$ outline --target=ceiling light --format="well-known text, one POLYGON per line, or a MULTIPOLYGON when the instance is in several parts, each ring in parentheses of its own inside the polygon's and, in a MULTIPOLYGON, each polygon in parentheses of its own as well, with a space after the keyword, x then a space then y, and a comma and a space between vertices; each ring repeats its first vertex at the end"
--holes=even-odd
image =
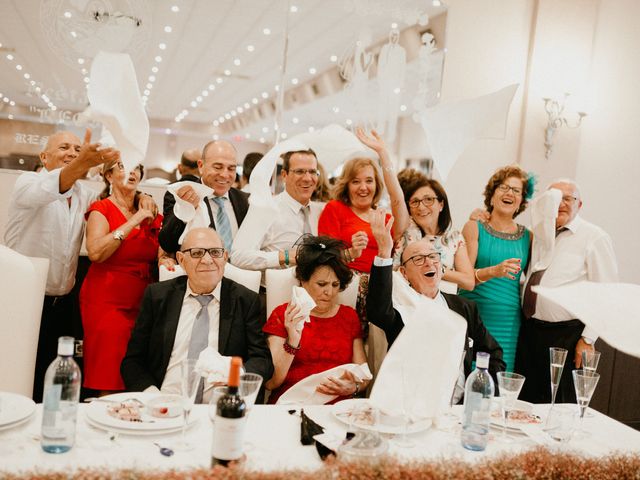
POLYGON ((231 75, 231 71, 229 69, 225 69, 224 72, 224 73, 226 76, 230 76, 231 75))
POLYGON ((145 89, 143 93, 144 93, 145 96, 151 95, 149 94, 151 93, 149 89, 145 89))
POLYGON ((7 54, 6 57, 8 60, 12 61, 14 58, 15 57, 11 54, 7 54))
POLYGON ((153 84, 151 83, 147 83, 146 86, 147 89, 149 89, 153 88, 153 84))
POLYGON ((249 52, 253 52, 255 49, 256 48, 252 45, 249 45, 246 47, 249 52))
POLYGON ((265 141, 264 137, 262 137, 259 139, 260 143, 265 143, 265 141))
POLYGON ((208 90, 203 90, 201 93, 201 94, 203 97, 207 97, 209 94, 208 90))
POLYGON ((193 101, 190 103, 191 107, 196 108, 197 106, 197 102, 193 101))
POLYGON ((242 61, 238 58, 237 58, 233 60, 234 65, 236 66, 240 66, 241 62, 242 61))
POLYGON ((15 117, 11 114, 9 114, 8 117, 9 120, 11 120, 15 117))
POLYGON ((276 92, 279 92, 279 85, 275 85, 274 89, 275 89, 276 92))
POLYGON ((219 78, 216 78, 216 82, 219 84, 222 84, 223 83, 223 79, 221 77, 217 77, 219 78))
POLYGON ((157 78, 153 75, 150 75, 148 78, 148 79, 150 82, 154 82, 156 79, 157 78))
POLYGON ((84 83, 87 83, 88 84, 90 80, 88 77, 84 77, 83 79, 84 83))
POLYGON ((405 111, 407 110, 407 106, 403 104, 404 105, 400 105, 400 111, 404 112, 405 111))
POLYGON ((165 134, 170 135, 172 132, 170 128, 166 128, 165 130, 165 134))
POLYGON ((282 140, 283 139, 286 139, 287 138, 287 134, 283 132, 281 135, 282 140))
POLYGON ((35 86, 36 82, 33 80, 31 80, 30 83, 32 86, 35 86))
POLYGON ((197 96, 196 101, 198 102, 202 102, 203 99, 202 96, 197 96))
POLYGON ((189 114, 189 111, 185 109, 184 109, 181 111, 181 115, 185 116, 189 114))
POLYGON ((265 127, 262 128, 262 132, 264 133, 268 133, 269 129, 269 128, 265 126, 265 127))
POLYGON ((242 106, 238 106, 237 109, 238 113, 243 113, 244 109, 243 110, 242 106))
POLYGON ((298 7, 295 5, 291 5, 290 10, 291 13, 297 13, 298 11, 298 7))
POLYGON ((73 38, 76 38, 77 37, 77 33, 75 31, 71 31, 70 34, 73 38))
POLYGON ((335 55, 331 55, 330 57, 330 61, 335 63, 337 60, 339 58, 335 55))
POLYGON ((174 120, 176 123, 179 123, 182 119, 178 117, 175 117, 174 120))
POLYGON ((269 95, 268 94, 266 91, 264 93, 263 91, 261 95, 263 99, 267 99, 269 95))
POLYGON ((399 94, 401 90, 399 87, 396 87, 393 91, 394 94, 399 94))
POLYGON ((86 75, 88 72, 86 68, 82 68, 81 71, 82 74, 86 75))
POLYGON ((5 103, 9 103, 10 100, 6 97, 4 97, 3 100, 5 103))
POLYGON ((299 119, 297 117, 293 117, 292 119, 292 123, 294 124, 298 124, 299 123, 299 119))
POLYGON ((245 102, 244 107, 245 109, 249 109, 250 107, 250 106, 249 102, 245 102))
POLYGON ((227 113, 224 115, 225 119, 229 120, 231 119, 231 115, 228 113, 227 113))
POLYGON ((179 7, 177 5, 174 5, 171 7, 171 11, 175 13, 179 12, 179 7))
POLYGON ((433 2, 432 3, 434 7, 438 7, 441 6, 441 1, 439 0, 433 0, 433 2))
POLYGON ((144 102, 145 100, 146 102, 146 100, 148 96, 149 94, 150 96, 150 91, 148 90, 146 90, 142 93, 144 94, 142 98, 144 102))
POLYGON ((220 116, 218 119, 218 120, 220 123, 224 123, 224 119, 225 120, 223 116, 220 116))
POLYGON ((317 71, 316 68, 312 67, 310 68, 309 69, 309 73, 313 75, 316 74, 317 71))
POLYGON ((313 126, 309 126, 311 127, 308 127, 308 132, 312 133, 313 131, 314 133, 315 129, 313 126))
POLYGON ((271 34, 271 30, 268 28, 264 28, 263 30, 263 34, 265 35, 269 35, 271 34))
POLYGON ((157 73, 159 69, 158 68, 157 66, 153 66, 151 69, 151 70, 153 73, 157 73))
POLYGON ((30 78, 30 74, 28 73, 26 73, 23 75, 25 79, 29 79, 30 78))
POLYGON ((208 89, 212 91, 216 90, 215 89, 215 85, 213 84, 209 84, 208 89))
POLYGON ((231 116, 233 117, 237 116, 237 112, 234 110, 231 111, 231 116))
POLYGON ((82 64, 86 63, 85 62, 84 58, 78 58, 77 60, 78 64, 82 65, 82 64))
POLYGON ((162 62, 162 57, 160 56, 156 56, 155 59, 156 62, 158 63, 162 62))
POLYGON ((258 104, 258 100, 255 96, 252 100, 253 105, 254 104, 258 104))
POLYGON ((10 106, 15 106, 15 102, 13 101, 11 101, 9 102, 10 106))
POLYGON ((165 26, 164 28, 164 32, 167 33, 171 33, 172 31, 172 27, 170 26, 165 26))
POLYGON ((338 106, 334 106, 332 109, 333 112, 337 114, 340 112, 340 108, 338 106))
POLYGON ((351 126, 353 122, 352 121, 351 119, 346 119, 345 123, 347 124, 345 125, 351 126))
POLYGON ((21 71, 23 67, 19 64, 17 64, 16 67, 16 69, 20 71, 20 69, 21 71))
POLYGON ((220 126, 219 125, 219 121, 218 120, 214 120, 213 122, 213 126, 216 127, 220 126))
POLYGON ((394 21, 391 25, 392 30, 393 29, 397 29, 398 28, 398 24, 395 22, 394 21))
POLYGON ((67 11, 64 12, 64 17, 67 18, 71 18, 72 16, 71 12, 67 11))
POLYGON ((159 49, 164 50, 166 49, 166 45, 165 43, 161 43, 158 45, 159 49))
POLYGON ((251 137, 250 133, 247 132, 245 135, 246 140, 247 139, 250 139, 251 137))
POLYGON ((292 77, 291 82, 293 85, 297 85, 299 81, 298 80, 297 78, 293 78, 292 77))

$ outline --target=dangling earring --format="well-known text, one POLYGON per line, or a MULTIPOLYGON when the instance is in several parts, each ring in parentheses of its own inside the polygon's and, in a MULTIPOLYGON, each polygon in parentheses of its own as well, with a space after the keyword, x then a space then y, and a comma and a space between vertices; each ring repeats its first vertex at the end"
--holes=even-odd
POLYGON ((111 181, 109 184, 109 195, 112 195, 113 190, 113 186, 111 181))

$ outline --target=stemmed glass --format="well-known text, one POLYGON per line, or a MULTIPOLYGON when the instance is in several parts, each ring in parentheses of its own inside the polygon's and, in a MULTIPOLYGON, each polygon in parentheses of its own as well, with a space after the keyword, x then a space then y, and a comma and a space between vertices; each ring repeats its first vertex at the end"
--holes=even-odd
POLYGON ((572 371, 574 384, 580 416, 580 434, 585 437, 587 433, 583 428, 583 423, 584 415, 594 392, 600 377, 598 373, 588 370, 581 369, 572 371))
MULTIPOLYGON (((598 366, 601 354, 599 351, 591 350, 582 350, 582 369, 589 371, 595 372, 598 366)), ((589 418, 593 417, 593 414, 589 412, 586 412, 585 417, 589 418)))
POLYGON ((202 378, 200 372, 196 368, 197 359, 188 359, 181 362, 180 366, 181 370, 181 394, 183 398, 183 417, 182 436, 181 440, 176 447, 177 450, 190 450, 195 446, 186 440, 186 432, 189 416, 192 409, 200 382, 202 378))
POLYGON ((551 347, 549 348, 550 358, 550 368, 551 390, 551 403, 550 412, 553 409, 559 385, 562 375, 568 352, 567 350, 562 348, 551 347))
POLYGON ((501 403, 501 408, 503 420, 503 433, 501 437, 501 441, 505 442, 509 441, 507 434, 507 423, 510 411, 513 410, 516 400, 521 390, 525 380, 525 377, 519 374, 511 372, 498 372, 497 375, 500 393, 501 403))
POLYGON ((258 394, 263 381, 263 379, 261 375, 253 373, 243 373, 240 378, 239 393, 246 403, 246 415, 250 414, 250 411, 255 403, 258 394))

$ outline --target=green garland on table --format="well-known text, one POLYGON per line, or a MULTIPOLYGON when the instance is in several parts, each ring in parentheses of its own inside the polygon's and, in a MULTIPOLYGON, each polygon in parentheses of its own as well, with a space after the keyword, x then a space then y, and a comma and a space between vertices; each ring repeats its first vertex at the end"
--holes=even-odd
POLYGON ((0 473, 0 479, 12 480, 27 479, 50 480, 113 480, 117 479, 136 480, 207 480, 211 479, 234 480, 259 480, 294 479, 298 480, 373 479, 405 480, 418 479, 461 479, 484 480, 529 479, 640 480, 640 455, 616 454, 607 457, 589 458, 567 453, 553 453, 543 448, 539 448, 524 453, 494 457, 475 463, 446 458, 431 462, 402 462, 389 457, 376 464, 355 462, 327 461, 324 468, 312 471, 286 470, 265 473, 245 470, 240 467, 227 468, 217 467, 213 469, 157 471, 85 469, 74 472, 57 473, 29 472, 20 474, 0 473))

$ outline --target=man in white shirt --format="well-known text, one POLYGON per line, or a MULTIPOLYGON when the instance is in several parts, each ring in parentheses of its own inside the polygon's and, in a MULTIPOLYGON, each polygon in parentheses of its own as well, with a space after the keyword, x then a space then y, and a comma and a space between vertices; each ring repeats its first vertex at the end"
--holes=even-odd
MULTIPOLYGON (((205 199, 205 204, 210 221, 209 227, 219 232, 228 251, 231 247, 231 243, 248 210, 248 194, 231 187, 236 177, 237 158, 237 152, 231 143, 224 141, 213 141, 206 144, 198 163, 201 182, 214 190, 213 195, 205 199)), ((163 209, 165 213, 162 228, 159 235, 159 244, 165 252, 173 253, 179 250, 179 239, 185 228, 185 223, 174 215, 173 208, 176 199, 171 195, 165 196, 163 209)), ((196 208, 200 205, 201 199, 191 186, 184 186, 176 192, 180 198, 189 202, 196 208)))
POLYGON ((317 235, 318 231, 318 219, 324 207, 323 203, 310 201, 317 185, 319 176, 318 164, 315 152, 308 150, 287 152, 283 154, 282 176, 285 186, 285 190, 275 197, 278 210, 277 216, 262 238, 259 250, 234 250, 231 255, 231 263, 241 268, 252 270, 264 270, 268 268, 285 268, 295 265, 295 242, 305 233, 317 235))
POLYGON ((70 293, 74 285, 78 259, 84 231, 84 215, 90 205, 97 197, 98 193, 76 182, 85 177, 90 168, 108 161, 119 159, 120 152, 111 148, 99 149, 100 143, 90 144, 91 132, 88 128, 83 143, 72 132, 62 131, 50 136, 44 150, 39 155, 44 168, 39 172, 25 172, 16 181, 8 209, 8 220, 4 238, 7 246, 20 253, 28 256, 48 258, 50 262, 41 322, 35 373, 33 399, 38 402, 42 401, 43 380, 46 369, 56 356, 58 336, 73 335, 73 313, 76 300, 70 293))
POLYGON ((555 188, 563 193, 556 220, 556 241, 548 268, 541 270, 539 264, 540 258, 535 258, 538 250, 534 247, 523 295, 523 317, 518 346, 515 370, 527 377, 520 398, 537 403, 549 403, 551 399, 550 386, 549 347, 560 347, 568 350, 567 359, 556 398, 557 403, 576 402, 571 370, 581 367, 582 351, 594 349, 593 345, 597 335, 563 308, 544 298, 536 295, 530 288, 535 285, 554 287, 585 280, 596 282, 618 282, 617 264, 610 236, 601 228, 582 219, 578 214, 583 204, 578 185, 571 180, 562 179, 552 183, 549 188, 555 188))
POLYGON ((121 372, 126 388, 132 391, 140 391, 148 389, 160 389, 164 392, 180 393, 180 363, 187 359, 197 359, 204 349, 211 347, 225 357, 241 356, 246 371, 260 374, 265 381, 271 378, 273 367, 271 356, 262 329, 265 319, 258 294, 235 282, 223 277, 227 256, 219 235, 211 228, 194 228, 187 233, 177 258, 187 275, 149 285, 144 294, 139 314, 121 366, 121 372))

